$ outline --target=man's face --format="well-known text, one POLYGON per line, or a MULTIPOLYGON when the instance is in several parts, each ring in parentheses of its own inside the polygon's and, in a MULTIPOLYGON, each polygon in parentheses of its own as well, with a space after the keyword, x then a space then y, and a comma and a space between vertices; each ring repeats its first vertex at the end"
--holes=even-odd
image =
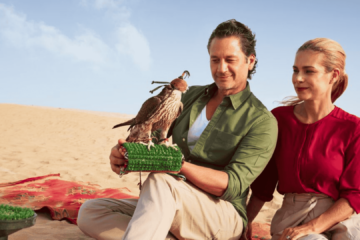
POLYGON ((241 43, 239 38, 235 36, 229 36, 231 37, 219 38, 214 38, 211 42, 209 49, 210 59, 210 65, 213 78, 219 90, 225 90, 228 95, 234 94, 239 92, 243 90, 246 86, 248 71, 252 69, 254 65, 255 61, 255 55, 250 55, 247 59, 241 48, 241 43))

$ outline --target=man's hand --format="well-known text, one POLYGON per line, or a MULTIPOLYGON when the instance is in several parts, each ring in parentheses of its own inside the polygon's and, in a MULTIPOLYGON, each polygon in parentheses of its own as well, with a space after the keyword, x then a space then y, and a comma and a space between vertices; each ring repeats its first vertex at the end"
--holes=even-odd
POLYGON ((124 165, 125 161, 125 160, 122 156, 119 150, 120 146, 121 145, 126 142, 124 139, 119 139, 118 142, 118 144, 114 146, 111 150, 110 157, 109 155, 110 163, 112 171, 118 174, 120 173, 120 167, 124 165))

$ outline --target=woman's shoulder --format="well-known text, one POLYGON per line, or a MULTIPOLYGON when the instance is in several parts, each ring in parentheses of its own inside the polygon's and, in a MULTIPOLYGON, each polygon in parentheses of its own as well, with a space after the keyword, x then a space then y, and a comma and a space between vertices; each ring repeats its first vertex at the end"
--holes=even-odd
POLYGON ((333 117, 341 121, 343 121, 349 124, 352 124, 350 123, 357 125, 355 126, 360 125, 360 118, 357 116, 353 114, 349 113, 342 109, 338 107, 336 107, 336 111, 334 111, 333 117))
POLYGON ((294 106, 281 106, 277 107, 271 110, 271 113, 278 119, 284 117, 288 117, 293 115, 293 112, 294 106))
POLYGON ((343 132, 348 132, 348 133, 356 138, 360 138, 360 119, 357 115, 351 114, 342 109, 338 107, 337 106, 333 114, 332 115, 333 119, 335 119, 337 125, 340 126, 343 132))

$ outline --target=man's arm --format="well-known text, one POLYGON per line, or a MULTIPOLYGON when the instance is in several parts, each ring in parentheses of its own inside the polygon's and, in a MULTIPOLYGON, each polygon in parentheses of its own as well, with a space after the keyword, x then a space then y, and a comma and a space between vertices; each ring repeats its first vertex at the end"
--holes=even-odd
POLYGON ((258 120, 251 128, 241 141, 230 163, 226 166, 224 170, 229 176, 228 186, 221 198, 230 202, 247 191, 250 185, 260 174, 264 170, 272 155, 276 146, 278 131, 276 119, 272 116, 263 116, 263 118, 258 120))
POLYGON ((241 141, 230 163, 226 166, 224 171, 216 170, 199 166, 185 162, 180 172, 185 175, 194 185, 209 193, 222 198, 225 200, 230 201, 238 196, 246 190, 252 182, 261 172, 265 167, 271 157, 276 145, 277 135, 277 123, 274 117, 269 117, 253 125, 249 132, 241 141))
POLYGON ((186 176, 187 179, 195 185, 206 192, 207 192, 216 196, 222 196, 226 189, 228 184, 228 174, 222 171, 212 169, 200 166, 186 162, 184 162, 180 173, 186 176))

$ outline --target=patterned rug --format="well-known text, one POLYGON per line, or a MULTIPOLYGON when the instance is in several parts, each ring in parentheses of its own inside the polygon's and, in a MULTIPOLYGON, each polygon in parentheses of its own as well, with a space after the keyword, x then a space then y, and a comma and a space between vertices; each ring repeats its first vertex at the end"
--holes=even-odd
MULTIPOLYGON (((113 189, 101 189, 98 185, 81 182, 73 182, 60 179, 60 174, 52 174, 44 176, 30 178, 15 182, 4 183, 0 183, 0 204, 7 204, 15 206, 28 207, 37 210, 44 208, 49 209, 52 219, 57 220, 68 219, 71 223, 76 224, 77 217, 79 208, 86 200, 98 198, 114 198, 118 199, 137 198, 127 188, 113 189)), ((270 224, 253 223, 253 240, 258 239, 271 239, 270 232, 270 224)))
POLYGON ((270 230, 270 225, 265 223, 258 223, 254 222, 252 225, 252 240, 257 240, 259 239, 266 240, 264 239, 269 240, 271 239, 270 230))
POLYGON ((4 183, 0 183, 0 204, 7 204, 15 206, 28 207, 34 210, 38 210, 45 207, 49 209, 52 219, 57 220, 61 220, 66 219, 75 224, 77 219, 78 211, 82 203, 89 199, 102 198, 115 198, 119 199, 136 198, 127 188, 113 189, 101 189, 100 186, 93 184, 81 182, 74 182, 62 180, 60 178, 60 174, 52 174, 44 176, 30 178, 15 182, 4 183))

